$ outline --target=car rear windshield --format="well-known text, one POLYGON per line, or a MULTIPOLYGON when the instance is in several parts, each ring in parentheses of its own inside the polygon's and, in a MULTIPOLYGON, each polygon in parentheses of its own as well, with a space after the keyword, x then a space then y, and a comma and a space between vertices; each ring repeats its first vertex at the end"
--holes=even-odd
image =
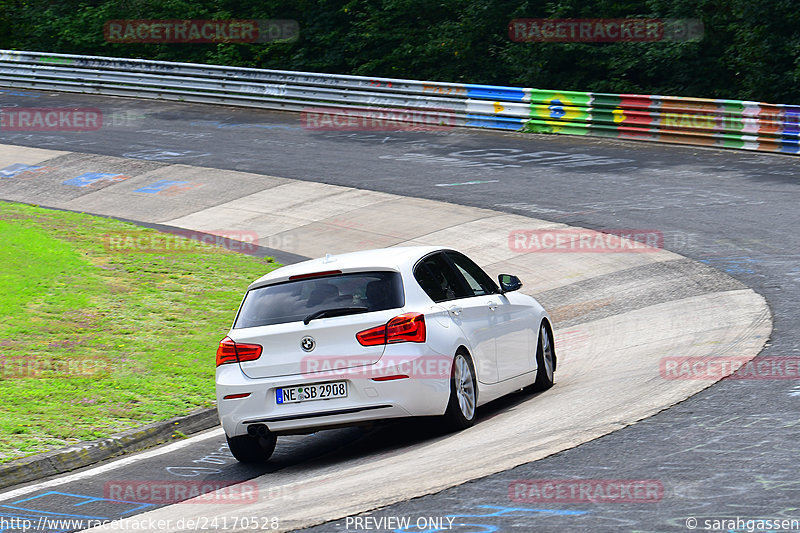
POLYGON ((233 327, 238 329, 300 321, 322 311, 338 309, 337 315, 376 311, 404 307, 404 295, 401 277, 398 272, 382 271, 369 271, 303 279, 252 289, 246 295, 233 327))

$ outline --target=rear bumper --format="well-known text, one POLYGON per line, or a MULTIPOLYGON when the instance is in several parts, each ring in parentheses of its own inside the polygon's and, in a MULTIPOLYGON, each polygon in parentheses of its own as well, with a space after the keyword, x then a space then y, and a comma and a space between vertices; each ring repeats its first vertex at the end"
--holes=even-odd
POLYGON ((267 378, 249 378, 234 364, 221 365, 216 372, 217 405, 221 424, 226 434, 231 437, 246 434, 248 425, 264 423, 272 432, 288 434, 332 426, 355 424, 368 421, 411 416, 441 415, 445 411, 450 392, 449 375, 452 358, 432 353, 425 344, 413 345, 405 342, 401 347, 389 346, 386 353, 376 364, 307 375, 296 375, 267 378), (307 401, 299 403, 277 404, 276 390, 280 388, 339 381, 347 382, 347 397, 307 401), (245 395, 245 397, 225 399, 227 395, 245 395), (407 377, 386 380, 399 375, 407 377))

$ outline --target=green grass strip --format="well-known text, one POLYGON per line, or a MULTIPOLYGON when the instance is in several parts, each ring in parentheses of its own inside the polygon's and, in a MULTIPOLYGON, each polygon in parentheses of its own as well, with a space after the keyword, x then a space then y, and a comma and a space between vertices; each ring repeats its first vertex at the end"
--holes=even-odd
POLYGON ((215 352, 218 341, 226 334, 247 284, 278 266, 269 259, 260 259, 110 219, 0 201, 0 463, 81 441, 105 437, 120 431, 214 405, 215 352), (146 252, 112 246, 112 242, 147 243, 146 252))

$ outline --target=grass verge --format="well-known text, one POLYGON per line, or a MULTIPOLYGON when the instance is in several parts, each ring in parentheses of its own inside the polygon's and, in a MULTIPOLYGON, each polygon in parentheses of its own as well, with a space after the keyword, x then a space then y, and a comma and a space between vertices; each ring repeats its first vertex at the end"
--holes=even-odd
POLYGON ((111 219, 0 201, 0 463, 81 441, 105 437, 120 431, 214 405, 214 358, 217 342, 226 334, 247 284, 278 266, 270 259, 261 259, 190 241, 175 248, 176 237, 111 219), (148 242, 148 252, 120 252, 110 244, 121 236, 148 242))

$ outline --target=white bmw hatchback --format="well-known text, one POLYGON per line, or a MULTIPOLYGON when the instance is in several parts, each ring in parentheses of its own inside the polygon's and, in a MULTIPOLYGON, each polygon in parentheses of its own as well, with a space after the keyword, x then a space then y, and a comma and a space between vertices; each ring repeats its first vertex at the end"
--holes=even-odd
POLYGON ((497 283, 470 259, 455 250, 430 247, 400 247, 350 253, 307 261, 277 269, 249 285, 230 332, 219 344, 216 360, 216 388, 219 417, 233 455, 242 462, 264 461, 272 455, 278 435, 294 434, 388 418, 419 416, 440 416, 452 430, 462 429, 473 425, 477 407, 520 388, 543 390, 552 387, 556 361, 551 320, 535 298, 516 292, 522 285, 517 277, 501 273, 497 283))

